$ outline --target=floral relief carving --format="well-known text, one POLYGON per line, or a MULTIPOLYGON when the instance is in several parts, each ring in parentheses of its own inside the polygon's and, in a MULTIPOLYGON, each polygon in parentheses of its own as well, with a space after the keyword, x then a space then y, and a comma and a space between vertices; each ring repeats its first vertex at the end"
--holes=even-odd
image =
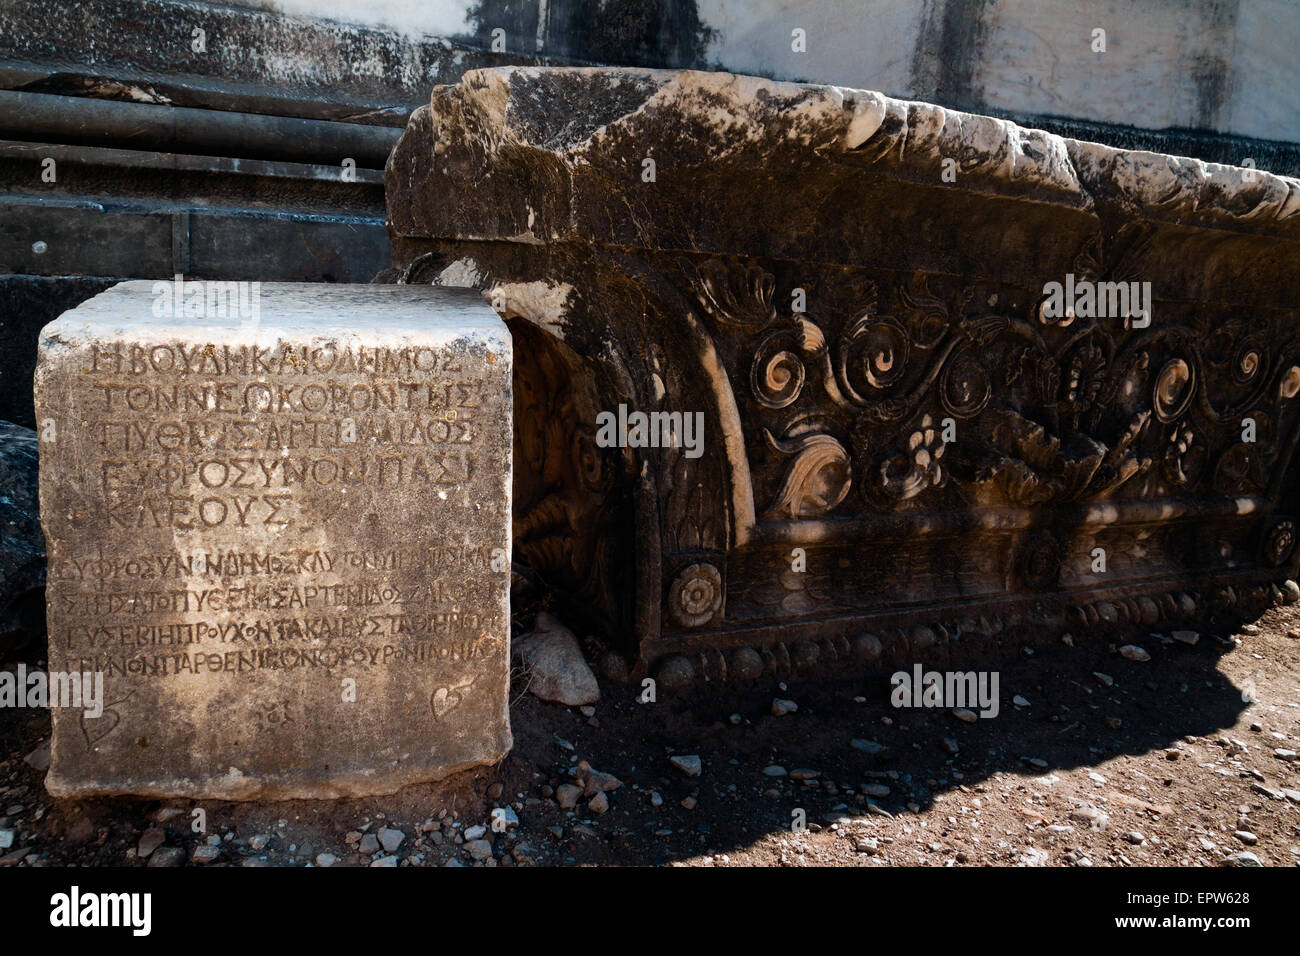
MULTIPOLYGON (((1187 321, 1139 328, 1129 319, 1045 318, 1036 298, 1014 306, 967 283, 936 290, 934 278, 918 275, 886 282, 877 279, 829 280, 809 300, 809 313, 783 313, 781 283, 762 268, 710 261, 699 267, 695 290, 707 316, 737 333, 750 355, 743 391, 759 408, 760 427, 749 447, 763 517, 784 520, 940 506, 1035 506, 1165 494, 1257 492, 1267 487, 1269 469, 1281 450, 1274 423, 1282 407, 1300 392, 1300 354, 1280 362, 1267 329, 1248 319, 1214 323, 1206 336, 1197 336, 1187 321), (1250 415, 1260 435, 1253 445, 1234 433, 1250 415)), ((1122 268, 1144 239, 1139 234, 1109 267, 1099 263, 1095 250, 1080 252, 1081 276, 1122 268)))

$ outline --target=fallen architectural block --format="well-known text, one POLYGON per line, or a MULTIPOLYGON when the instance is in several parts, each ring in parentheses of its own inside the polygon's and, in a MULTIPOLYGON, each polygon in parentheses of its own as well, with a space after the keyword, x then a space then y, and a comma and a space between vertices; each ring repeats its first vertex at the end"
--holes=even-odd
POLYGON ((475 285, 506 315, 518 347, 515 548, 526 561, 603 612, 624 656, 611 669, 656 674, 669 684, 789 672, 831 661, 911 661, 1089 628, 1147 627, 1252 613, 1295 568, 1297 394, 1300 390, 1300 182, 1254 170, 1074 141, 1002 121, 867 92, 719 74, 611 69, 501 68, 469 72, 414 115, 386 168, 389 226, 404 282, 475 285), (702 441, 663 441, 664 412, 675 416, 668 434, 702 415, 702 441), (616 415, 617 442, 601 436, 602 411, 616 415))
POLYGON ((91 299, 43 329, 36 385, 42 519, 48 543, 49 675, 92 675, 103 698, 55 708, 49 790, 57 796, 112 794, 230 799, 318 798, 382 793, 502 758, 512 745, 508 718, 511 411, 511 345, 504 326, 476 293, 394 286, 126 282, 91 299))

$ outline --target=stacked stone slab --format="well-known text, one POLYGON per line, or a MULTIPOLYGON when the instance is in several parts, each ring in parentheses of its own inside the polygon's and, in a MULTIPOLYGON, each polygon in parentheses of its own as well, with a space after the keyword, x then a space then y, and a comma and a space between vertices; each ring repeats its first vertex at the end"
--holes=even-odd
POLYGON ((130 794, 230 799, 331 797, 383 793, 501 758, 512 746, 507 710, 511 461, 511 344, 502 322, 476 293, 428 288, 281 284, 233 289, 128 281, 66 313, 43 330, 35 396, 40 433, 41 513, 49 549, 49 671, 103 675, 102 716, 69 706, 55 709, 49 790, 59 796, 130 794))

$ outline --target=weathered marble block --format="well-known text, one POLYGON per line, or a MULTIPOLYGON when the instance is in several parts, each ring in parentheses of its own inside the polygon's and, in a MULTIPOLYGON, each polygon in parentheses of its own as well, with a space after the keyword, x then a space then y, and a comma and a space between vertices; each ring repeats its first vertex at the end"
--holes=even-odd
POLYGON ((506 68, 470 71, 415 112, 386 166, 389 231, 405 281, 478 286, 500 307, 518 346, 515 541, 520 560, 606 615, 619 654, 606 672, 655 673, 661 684, 780 677, 823 665, 906 666, 919 659, 980 658, 1068 631, 1110 642, 1120 627, 1147 632, 1249 619, 1300 566, 1300 336, 1300 181, 1262 171, 1073 140, 999 120, 864 91, 684 70, 506 68), (600 412, 702 415, 699 448, 600 440, 600 412))
MULTIPOLYGON (((185 317, 198 286, 127 281, 62 316, 43 330, 35 396, 40 433, 41 514, 48 543, 49 669, 103 675, 103 716, 56 708, 48 789, 58 796, 114 794, 230 799, 320 798, 383 793, 499 759, 512 747, 507 707, 511 480, 511 341, 503 324, 477 293, 405 286, 263 285, 226 301, 225 316, 185 317)), ((219 293, 205 299, 208 313, 223 311, 219 293)))

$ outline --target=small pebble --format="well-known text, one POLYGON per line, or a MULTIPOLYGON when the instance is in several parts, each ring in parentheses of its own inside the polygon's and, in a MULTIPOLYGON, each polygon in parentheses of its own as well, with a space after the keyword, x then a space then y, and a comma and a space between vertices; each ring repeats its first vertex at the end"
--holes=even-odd
POLYGON ((507 807, 493 809, 491 816, 494 821, 501 821, 507 828, 519 826, 519 819, 517 814, 513 808, 507 807))
MULTIPOLYGON (((161 847, 151 854, 148 865, 152 868, 173 867, 181 866, 185 859, 185 850, 180 847, 161 847)), ((202 847, 208 850, 213 848, 202 847)))
MULTIPOLYGON (((141 837, 137 849, 137 856, 142 859, 147 858, 165 842, 165 832, 157 827, 152 827, 145 830, 141 837)), ((0 850, 10 845, 4 842, 4 834, 8 832, 12 835, 11 831, 0 831, 0 850)))
POLYGON ((697 755, 676 755, 670 757, 670 763, 679 770, 690 777, 695 777, 700 776, 702 769, 702 763, 701 758, 697 755))
POLYGON ((1109 822, 1109 816, 1098 808, 1090 806, 1083 806, 1075 808, 1069 816, 1075 820, 1088 823, 1092 830, 1105 830, 1109 822))
POLYGON ((383 828, 378 831, 378 837, 380 844, 387 853, 395 853, 405 839, 405 834, 400 830, 389 828, 383 828))

